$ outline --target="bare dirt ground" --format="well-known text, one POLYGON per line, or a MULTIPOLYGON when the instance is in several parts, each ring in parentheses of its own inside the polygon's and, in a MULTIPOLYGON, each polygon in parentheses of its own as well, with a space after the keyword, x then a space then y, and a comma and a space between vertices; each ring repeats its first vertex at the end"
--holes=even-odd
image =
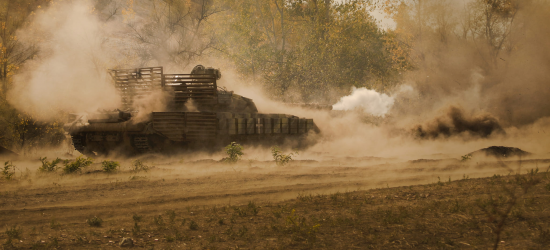
MULTIPOLYGON (((123 237, 133 238, 135 247, 151 249, 241 249, 368 248, 484 248, 491 246, 494 235, 490 225, 478 230, 479 239, 469 241, 456 239, 448 235, 432 241, 433 236, 425 235, 425 242, 409 239, 398 233, 410 234, 429 226, 427 219, 411 219, 421 211, 431 211, 430 206, 443 207, 430 202, 445 204, 459 196, 469 205, 461 209, 457 199, 457 221, 442 227, 451 230, 453 223, 470 223, 473 214, 485 217, 473 197, 486 200, 489 190, 503 189, 492 186, 487 188, 485 179, 474 179, 484 177, 505 176, 518 171, 523 174, 529 169, 540 169, 546 171, 550 164, 550 159, 510 160, 483 159, 464 162, 455 159, 410 161, 372 157, 356 158, 352 157, 294 161, 285 166, 277 166, 271 161, 259 161, 247 160, 231 165, 210 160, 187 161, 152 157, 144 160, 152 169, 140 172, 130 171, 130 162, 121 162, 122 168, 114 174, 101 173, 99 163, 94 163, 79 174, 41 174, 37 171, 41 161, 13 161, 18 168, 14 181, 1 181, 0 204, 0 224, 7 232, 0 235, 5 248, 103 248, 116 248, 123 237), (353 222, 338 221, 334 214, 349 213, 353 222), (378 214, 381 229, 358 222, 376 219, 378 214), (98 224, 88 223, 94 216, 102 220, 98 224), (462 183, 474 185, 462 193, 462 183), (308 217, 304 215, 324 212, 325 219, 319 214, 308 217), (388 217, 397 216, 394 222, 388 217), (401 216, 404 210, 409 216, 401 216)), ((500 245, 506 249, 544 249, 543 245, 531 242, 525 246, 519 238, 514 238, 513 244, 504 243, 500 245)), ((544 241, 550 225, 527 225, 534 230, 522 239, 539 237, 544 241)), ((550 200, 549 192, 543 187, 549 182, 547 175, 536 196, 550 200)), ((550 210, 541 208, 538 214, 550 220, 550 210)), ((468 233, 456 231, 451 234, 469 238, 468 233)), ((446 217, 444 213, 427 217, 446 217)), ((533 208, 524 208, 533 213, 533 208)))

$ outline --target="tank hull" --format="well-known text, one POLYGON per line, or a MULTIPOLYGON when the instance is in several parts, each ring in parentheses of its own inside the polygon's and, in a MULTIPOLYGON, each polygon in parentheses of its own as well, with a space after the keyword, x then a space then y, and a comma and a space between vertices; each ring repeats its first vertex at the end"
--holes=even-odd
POLYGON ((269 146, 288 144, 296 148, 307 147, 313 141, 307 136, 320 132, 311 119, 307 119, 285 114, 279 114, 212 112, 153 112, 147 121, 133 124, 132 120, 120 123, 97 123, 67 126, 66 130, 70 131, 75 149, 83 154, 91 156, 114 154, 132 155, 152 153, 172 154, 190 150, 214 151, 219 150, 231 142, 235 142, 246 145, 269 146))
POLYGON ((75 149, 86 155, 124 154, 129 155, 152 153, 176 153, 185 150, 218 150, 232 142, 271 146, 289 143, 294 147, 302 147, 309 144, 308 135, 320 132, 311 119, 307 119, 285 114, 269 114, 259 113, 252 99, 241 96, 216 85, 221 76, 220 70, 197 65, 190 74, 165 74, 163 67, 111 70, 112 81, 121 98, 121 109, 83 114, 71 114, 64 128, 71 136, 75 149), (144 104, 144 100, 156 99, 163 99, 154 101, 166 104, 161 110, 170 110, 170 112, 161 112, 143 113, 150 104, 144 104))

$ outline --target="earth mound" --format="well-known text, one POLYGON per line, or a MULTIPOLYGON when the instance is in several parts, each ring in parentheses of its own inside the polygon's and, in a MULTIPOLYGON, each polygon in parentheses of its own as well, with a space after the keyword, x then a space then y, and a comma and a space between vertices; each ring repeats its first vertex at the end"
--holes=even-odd
POLYGON ((518 148, 513 147, 497 146, 493 146, 486 148, 475 151, 469 154, 473 157, 478 156, 483 156, 500 158, 519 157, 523 157, 531 155, 531 153, 522 150, 518 148))

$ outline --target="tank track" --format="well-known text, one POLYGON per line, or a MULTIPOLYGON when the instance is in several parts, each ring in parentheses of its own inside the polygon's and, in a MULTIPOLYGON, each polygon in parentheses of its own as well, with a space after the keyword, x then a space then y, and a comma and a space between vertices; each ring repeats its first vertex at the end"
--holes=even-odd
POLYGON ((85 136, 77 135, 72 135, 71 137, 72 141, 72 145, 73 145, 75 149, 81 153, 86 155, 85 152, 86 151, 85 144, 85 136))

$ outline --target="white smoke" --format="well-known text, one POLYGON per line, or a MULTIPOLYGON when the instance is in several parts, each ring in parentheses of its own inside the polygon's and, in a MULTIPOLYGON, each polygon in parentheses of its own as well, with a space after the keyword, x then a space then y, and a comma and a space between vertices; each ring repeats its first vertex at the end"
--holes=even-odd
POLYGON ((333 105, 333 110, 353 110, 357 108, 361 108, 365 112, 377 116, 384 116, 391 108, 395 102, 393 98, 385 94, 381 94, 373 90, 365 88, 357 88, 353 87, 351 95, 345 96, 340 99, 337 103, 333 105))
POLYGON ((386 112, 387 114, 393 106, 395 102, 395 97, 401 93, 413 90, 411 86, 403 85, 395 94, 394 96, 388 96, 387 94, 379 93, 373 90, 368 89, 364 87, 358 88, 353 87, 350 95, 342 97, 337 103, 332 106, 333 110, 347 110, 362 109, 366 113, 371 114, 377 116, 385 116, 386 112))

